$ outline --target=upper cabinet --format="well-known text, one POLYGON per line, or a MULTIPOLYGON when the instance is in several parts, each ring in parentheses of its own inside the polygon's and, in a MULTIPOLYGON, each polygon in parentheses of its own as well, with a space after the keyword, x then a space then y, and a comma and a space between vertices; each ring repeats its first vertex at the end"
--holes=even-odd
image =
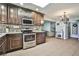
POLYGON ((7 4, 0 4, 0 23, 7 23, 7 4))
POLYGON ((32 16, 34 23, 34 24, 39 26, 42 25, 42 21, 44 20, 44 15, 40 13, 34 12, 32 12, 32 16))
POLYGON ((18 8, 17 7, 12 5, 8 5, 8 23, 11 24, 18 24, 18 8))
POLYGON ((19 22, 16 23, 21 24, 22 20, 21 22, 22 18, 22 9, 20 8, 18 8, 18 17, 17 21, 19 22))
POLYGON ((19 7, 11 5, 8 5, 8 23, 11 24, 21 24, 21 9, 19 7))
POLYGON ((3 3, 4 4, 0 3, 0 23, 14 24, 16 25, 16 24, 20 25, 21 23, 21 21, 23 17, 32 18, 32 19, 34 23, 34 25, 42 25, 41 22, 43 21, 44 15, 41 13, 33 11, 32 10, 23 8, 12 4, 9 4, 5 3, 7 4, 3 3))
POLYGON ((42 22, 44 19, 44 15, 40 13, 30 10, 26 9, 19 9, 18 12, 19 19, 22 19, 22 17, 27 17, 28 19, 28 17, 32 18, 34 25, 40 26, 41 24, 42 26, 42 22))

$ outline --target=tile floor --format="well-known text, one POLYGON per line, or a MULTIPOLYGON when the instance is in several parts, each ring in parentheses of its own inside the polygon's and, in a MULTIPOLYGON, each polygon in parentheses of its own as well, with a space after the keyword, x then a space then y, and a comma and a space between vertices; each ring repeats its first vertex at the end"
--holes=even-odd
POLYGON ((52 38, 47 38, 47 42, 43 44, 38 45, 35 47, 29 49, 23 50, 23 49, 16 51, 5 54, 3 55, 6 56, 79 56, 79 40, 73 39, 67 39, 67 40, 52 38))

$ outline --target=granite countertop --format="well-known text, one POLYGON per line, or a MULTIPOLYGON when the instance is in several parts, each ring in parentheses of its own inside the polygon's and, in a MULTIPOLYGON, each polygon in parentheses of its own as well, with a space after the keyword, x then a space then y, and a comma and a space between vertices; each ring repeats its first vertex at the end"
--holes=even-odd
MULTIPOLYGON (((7 32, 5 33, 0 33, 0 38, 8 34, 18 34, 23 32, 7 32)), ((39 33, 44 32, 46 31, 34 31, 32 32, 39 33)))
POLYGON ((7 34, 18 34, 23 32, 8 32, 6 33, 0 33, 0 38, 6 35, 7 34))
POLYGON ((35 32, 39 33, 42 32, 46 32, 44 31, 32 31, 35 32))
POLYGON ((23 32, 9 32, 6 34, 16 34, 21 33, 23 32))
POLYGON ((0 38, 6 35, 6 33, 0 33, 0 38))

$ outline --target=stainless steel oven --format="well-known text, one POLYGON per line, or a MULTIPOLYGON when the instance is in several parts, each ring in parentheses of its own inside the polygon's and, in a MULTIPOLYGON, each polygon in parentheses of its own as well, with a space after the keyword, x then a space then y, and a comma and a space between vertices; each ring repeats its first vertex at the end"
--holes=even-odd
POLYGON ((35 33, 31 33, 29 34, 23 34, 23 49, 24 49, 36 46, 36 37, 35 33))
POLYGON ((36 34, 31 31, 33 30, 29 29, 24 29, 23 31, 22 29, 23 35, 23 49, 29 48, 35 46, 36 46, 36 34))
POLYGON ((24 42, 28 42, 36 40, 35 39, 35 33, 31 33, 27 34, 23 34, 23 36, 24 42))

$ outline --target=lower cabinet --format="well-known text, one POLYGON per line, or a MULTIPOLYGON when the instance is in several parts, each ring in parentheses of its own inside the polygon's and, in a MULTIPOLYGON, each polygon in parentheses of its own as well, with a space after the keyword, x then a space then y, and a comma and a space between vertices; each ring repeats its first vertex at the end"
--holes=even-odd
POLYGON ((4 54, 6 51, 6 37, 4 35, 1 39, 0 37, 0 54, 4 54))
POLYGON ((22 35, 20 34, 9 34, 11 35, 7 35, 7 51, 12 51, 13 50, 22 48, 22 35))
POLYGON ((36 32, 36 42, 37 46, 39 44, 45 43, 46 41, 46 37, 45 32, 36 32))

